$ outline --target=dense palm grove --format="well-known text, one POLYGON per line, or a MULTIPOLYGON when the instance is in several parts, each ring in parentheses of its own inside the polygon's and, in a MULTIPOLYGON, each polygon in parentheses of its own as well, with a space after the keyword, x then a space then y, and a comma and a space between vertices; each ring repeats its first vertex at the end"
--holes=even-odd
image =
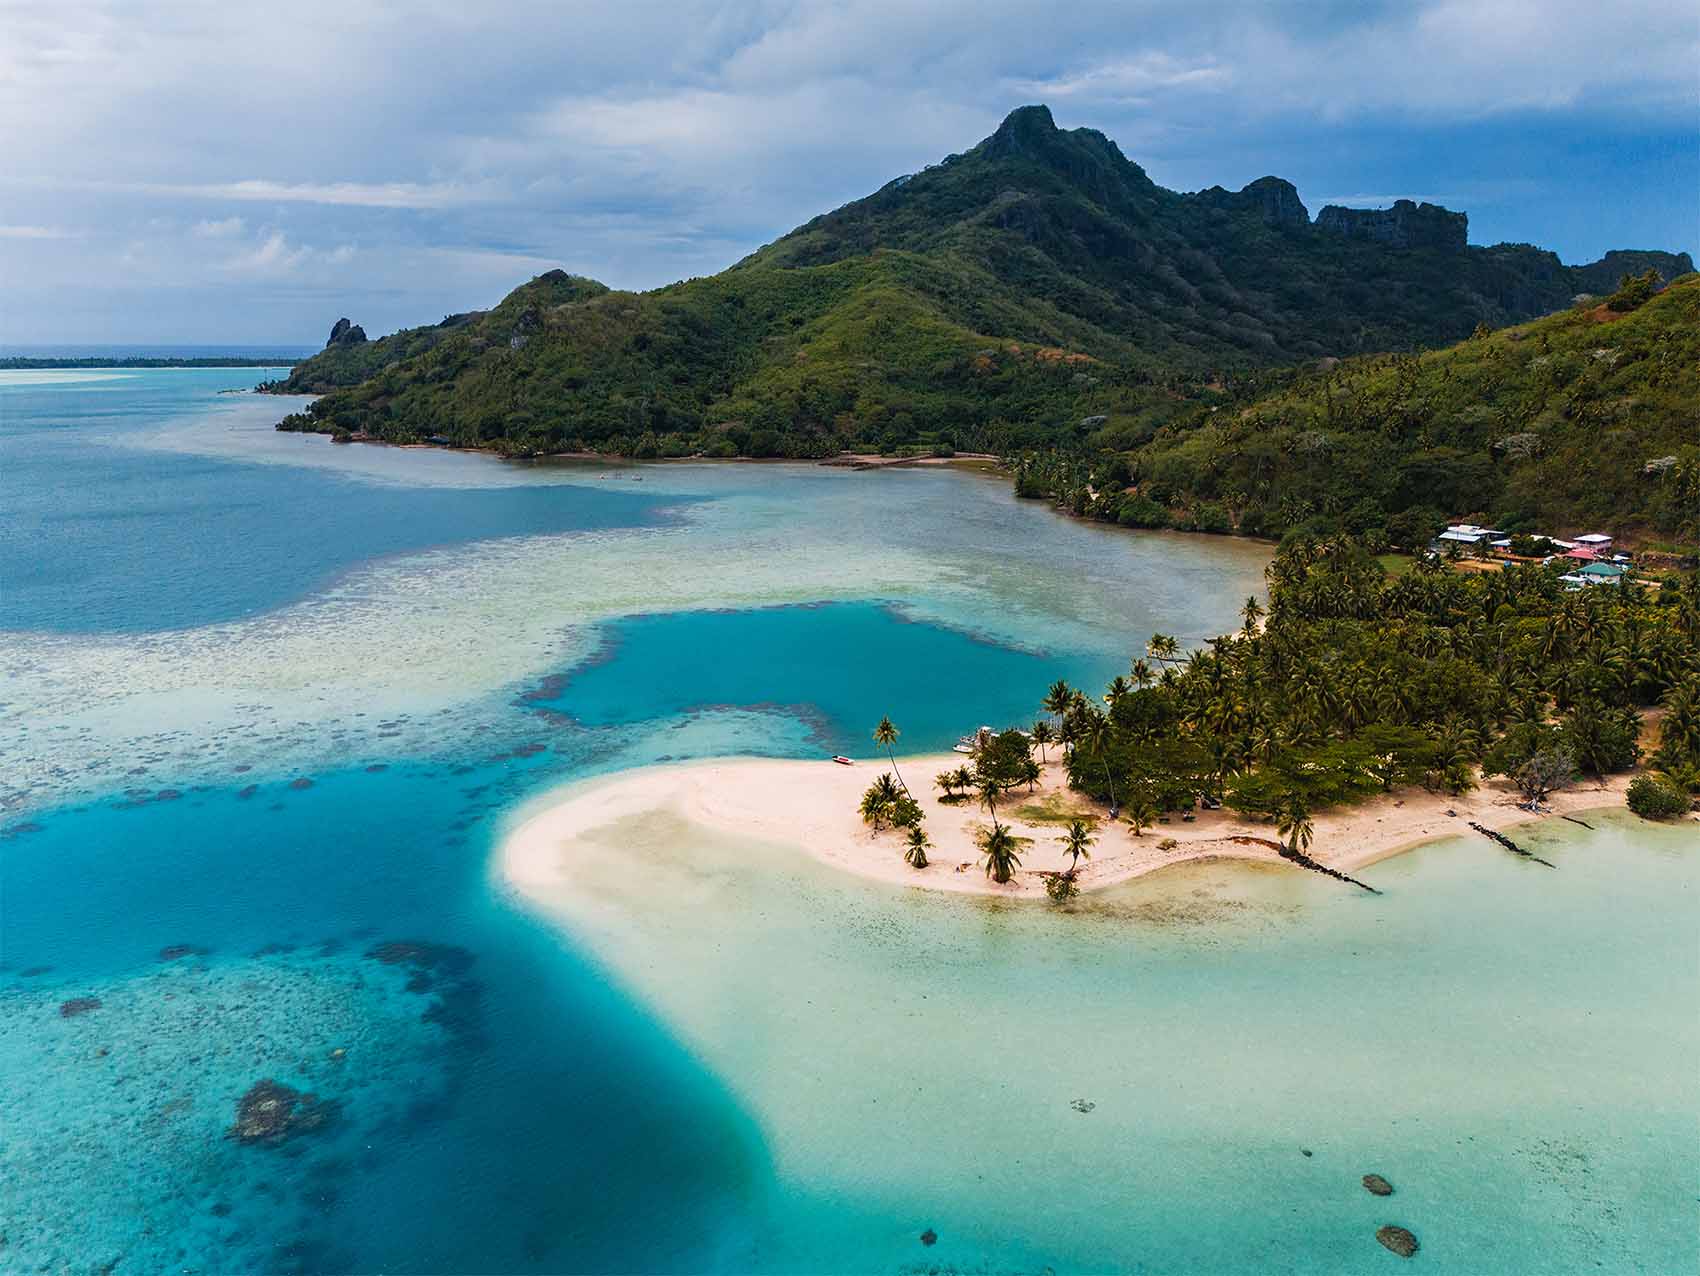
MULTIPOLYGON (((1598 777, 1650 764, 1629 786, 1628 805, 1650 819, 1683 815, 1700 792, 1700 574, 1655 589, 1634 585, 1568 590, 1553 567, 1524 566, 1497 573, 1458 575, 1433 555, 1395 578, 1357 540, 1296 535, 1283 544, 1269 570, 1270 608, 1247 599, 1243 628, 1188 654, 1160 633, 1097 700, 1059 680, 1045 693, 1032 731, 1006 730, 981 739, 971 762, 934 778, 946 802, 977 800, 992 822, 980 835, 986 873, 1006 883, 1020 863, 1020 841, 998 819, 1000 797, 1040 778, 1031 752, 1055 741, 1066 750, 1068 782, 1141 830, 1166 812, 1221 805, 1275 823, 1284 853, 1311 865, 1312 813, 1411 785, 1461 795, 1487 776, 1509 777, 1532 809, 1582 774, 1598 777), (1651 757, 1643 757, 1643 714, 1658 710, 1651 757)), ((861 815, 877 829, 887 823, 906 831, 905 859, 918 869, 927 865, 925 820, 892 760, 894 770, 878 778, 862 798, 861 815)), ((1093 840, 1078 820, 1065 839, 1077 865, 1093 840)), ((1055 899, 1074 893, 1073 869, 1046 876, 1055 899)), ((874 736, 889 751, 898 734, 887 718, 874 736)))
POLYGON ((1072 786, 1148 819, 1150 811, 1223 801, 1246 814, 1278 819, 1293 845, 1308 839, 1309 812, 1411 783, 1458 793, 1475 786, 1478 772, 1512 777, 1533 803, 1580 772, 1600 776, 1637 765, 1642 711, 1662 709, 1653 764, 1663 773, 1654 783, 1685 794, 1700 787, 1700 580, 1693 576, 1655 591, 1634 586, 1567 591, 1551 568, 1529 567, 1466 577, 1426 558, 1414 572, 1394 578, 1355 540, 1294 537, 1271 566, 1268 616, 1248 601, 1245 628, 1182 658, 1162 635, 1098 703, 1060 684, 1044 703, 1059 720, 1072 786))

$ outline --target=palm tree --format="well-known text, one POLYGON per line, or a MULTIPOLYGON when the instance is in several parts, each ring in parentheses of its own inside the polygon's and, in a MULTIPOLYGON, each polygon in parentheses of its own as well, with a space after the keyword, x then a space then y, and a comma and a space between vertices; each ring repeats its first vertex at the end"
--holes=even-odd
POLYGON ((1071 822, 1067 832, 1061 840, 1064 844, 1066 854, 1071 856, 1071 874, 1077 870, 1078 862, 1081 858, 1090 858, 1089 847, 1095 843, 1097 839, 1091 835, 1091 830, 1084 821, 1077 819, 1071 822))
POLYGON ((1150 686, 1154 679, 1154 675, 1149 661, 1143 657, 1133 660, 1130 669, 1130 675, 1132 680, 1138 688, 1142 690, 1150 686))
POLYGON ((956 787, 965 792, 975 784, 975 773, 964 763, 958 767, 955 773, 956 787))
POLYGON ((1164 663, 1172 663, 1178 660, 1179 647, 1175 637, 1160 633, 1154 633, 1147 644, 1147 654, 1152 658, 1164 663))
POLYGON ((994 827, 982 835, 981 848, 984 854, 984 865, 987 875, 1000 885, 1009 882, 1020 862, 1015 839, 1008 829, 996 823, 994 818, 994 827))
POLYGON ((1083 733, 1085 741, 1098 756, 1103 767, 1110 798, 1110 815, 1112 819, 1116 818, 1118 810, 1113 781, 1108 762, 1108 748, 1114 737, 1113 729, 1106 715, 1094 712, 1085 720, 1083 733))
POLYGON ((997 779, 988 775, 979 775, 973 780, 980 792, 980 802, 992 817, 995 829, 1001 827, 997 818, 995 803, 1002 790, 1002 785, 997 779))
POLYGON ((893 772, 897 774, 897 781, 907 795, 908 790, 896 765, 893 747, 899 737, 900 733, 888 716, 883 716, 872 735, 875 742, 887 748, 888 754, 893 766, 893 772))
POLYGON ((1043 700, 1041 706, 1046 712, 1060 718, 1066 714, 1074 699, 1074 692, 1066 680, 1059 679, 1052 683, 1043 700))
POLYGON ((1034 791, 1035 785, 1041 777, 1041 771, 1038 764, 1029 756, 1021 763, 1020 780, 1028 782, 1030 793, 1034 791))
POLYGON ((1141 788, 1135 790, 1130 798, 1127 810, 1128 817, 1136 837, 1142 836, 1144 829, 1154 823, 1158 813, 1156 805, 1151 796, 1141 788))
POLYGON ((943 790, 947 799, 953 797, 953 790, 958 781, 958 772, 948 770, 935 775, 935 786, 943 790))
POLYGON ((1265 613, 1257 598, 1253 595, 1248 597, 1241 611, 1243 622, 1244 632, 1248 637, 1256 632, 1258 621, 1262 619, 1265 613))
POLYGON ((1042 719, 1034 723, 1030 733, 1033 743, 1041 749, 1041 762, 1046 761, 1045 748, 1054 738, 1052 727, 1048 721, 1042 719))
POLYGON ((930 842, 923 828, 919 823, 909 828, 907 836, 907 847, 904 854, 905 860, 916 870, 924 869, 929 864, 926 852, 930 842))
POLYGON ((1295 856, 1307 853, 1313 838, 1314 828, 1306 801, 1295 792, 1287 796, 1277 815, 1277 831, 1286 844, 1284 853, 1295 856))

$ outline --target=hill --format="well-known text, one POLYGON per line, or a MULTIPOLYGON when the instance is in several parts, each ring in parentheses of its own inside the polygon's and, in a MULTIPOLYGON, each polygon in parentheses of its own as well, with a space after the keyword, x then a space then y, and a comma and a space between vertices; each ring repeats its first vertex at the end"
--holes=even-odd
POLYGON ((1444 517, 1468 516, 1512 532, 1540 530, 1558 535, 1593 530, 1700 541, 1700 275, 1687 274, 1656 293, 1656 275, 1635 278, 1605 303, 1589 300, 1552 316, 1473 337, 1436 352, 1318 361, 1266 380, 1278 383, 1257 393, 1190 410, 1115 454, 1040 455, 1025 460, 1018 481, 1028 495, 1046 495, 1092 516, 1145 526, 1171 525, 1276 535, 1319 518, 1351 533, 1385 535, 1392 543, 1425 544, 1444 517))
MULTIPOLYGON (((1158 186, 1099 131, 1058 129, 1044 106, 1017 109, 981 144, 803 226, 721 273, 645 293, 616 292, 554 271, 517 290, 494 309, 367 343, 344 335, 276 388, 329 393, 284 426, 403 440, 434 438, 520 454, 588 447, 642 454, 690 452, 819 455, 849 444, 1004 449, 1047 440, 1083 443, 1096 429, 1080 422, 1119 415, 1141 429, 1167 420, 1205 385, 1228 375, 1309 358, 1428 346, 1461 337, 1478 324, 1516 322, 1567 304, 1613 264, 1566 268, 1555 255, 1524 245, 1469 247, 1464 215, 1403 200, 1389 210, 1324 209, 1314 223, 1290 183, 1267 177, 1240 190, 1179 194, 1158 186)), ((1692 268, 1685 255, 1640 254, 1667 276, 1692 268)))

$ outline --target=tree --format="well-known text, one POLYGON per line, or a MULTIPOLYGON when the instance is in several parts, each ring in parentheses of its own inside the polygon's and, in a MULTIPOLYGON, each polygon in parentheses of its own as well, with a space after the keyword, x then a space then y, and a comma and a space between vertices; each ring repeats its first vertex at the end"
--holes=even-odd
POLYGON ((1295 857, 1307 854, 1313 838, 1314 828, 1308 805, 1302 796, 1290 792, 1277 815, 1277 833, 1286 844, 1284 853, 1295 857))
POLYGON ((1536 752, 1517 768, 1512 777, 1524 799, 1524 805, 1537 809, 1552 791, 1567 786, 1576 774, 1575 758, 1566 747, 1555 747, 1536 752))
POLYGON ((1147 785, 1139 784, 1132 789, 1127 803, 1126 812, 1136 837, 1142 836, 1144 829, 1156 822, 1158 810, 1147 785))
POLYGON ((1173 663, 1179 660, 1179 647, 1175 638, 1170 635, 1154 632, 1147 644, 1146 652, 1149 657, 1164 663, 1173 663))
POLYGON ((1066 680, 1058 679, 1051 684, 1040 706, 1048 713, 1059 718, 1065 715, 1073 703, 1074 691, 1066 680))
POLYGON ((877 832, 892 813, 892 795, 877 781, 864 792, 859 809, 864 822, 870 823, 877 832))
POLYGON ((999 884, 1005 884, 1011 880, 1014 870, 1019 867, 1020 861, 1015 837, 1008 829, 996 823, 994 816, 994 827, 982 834, 980 841, 986 874, 999 884))
POLYGON ((1093 712, 1084 722, 1084 739, 1101 763, 1109 791, 1110 811, 1111 819, 1115 818, 1118 810, 1113 781, 1109 765, 1109 752, 1114 733, 1110 719, 1104 714, 1093 712))
POLYGON ((929 861, 926 853, 930 843, 922 825, 918 822, 908 829, 904 858, 915 870, 927 868, 929 861))
POLYGON ((1264 610, 1256 596, 1248 596, 1241 612, 1243 627, 1243 631, 1248 637, 1256 632, 1258 624, 1264 614, 1264 610))
POLYGON ((1003 785, 1000 780, 994 776, 982 774, 976 776, 974 782, 979 791, 981 805, 986 809, 993 819, 994 828, 1000 827, 996 811, 996 800, 1001 794, 1003 785))
POLYGON ((942 789, 946 800, 951 800, 954 796, 953 791, 958 781, 958 773, 952 769, 938 773, 935 777, 935 787, 942 789))
POLYGON ((1090 847, 1096 843, 1097 839, 1091 835, 1091 828, 1082 820, 1076 819, 1071 822, 1065 835, 1060 839, 1063 843, 1065 853, 1071 857, 1070 874, 1075 873, 1080 858, 1090 858, 1090 847))
POLYGON ((1045 748, 1054 738, 1053 730, 1050 723, 1044 719, 1040 719, 1033 724, 1030 732, 1032 741, 1040 749, 1042 762, 1046 760, 1045 753, 1045 748))
POLYGON ((897 776, 897 782, 907 794, 908 790, 895 763, 894 746, 900 734, 888 716, 883 716, 872 735, 875 742, 886 748, 893 767, 893 771, 897 776))
POLYGON ((1034 787, 1041 776, 1041 771, 1037 762, 1028 757, 1022 765, 1020 775, 1022 781, 1028 783, 1030 792, 1034 791, 1034 787))

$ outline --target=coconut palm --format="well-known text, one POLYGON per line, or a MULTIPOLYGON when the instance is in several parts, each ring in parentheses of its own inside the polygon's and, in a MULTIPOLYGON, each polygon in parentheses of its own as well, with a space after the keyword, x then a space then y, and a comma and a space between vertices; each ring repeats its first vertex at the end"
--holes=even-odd
POLYGON ((956 787, 965 792, 975 786, 975 776, 973 771, 968 765, 964 764, 958 767, 955 773, 956 787))
POLYGON ((1060 839, 1064 845, 1064 850, 1071 858, 1070 874, 1074 874, 1078 867, 1078 863, 1081 858, 1090 858, 1089 847, 1096 843, 1097 839, 1091 835, 1091 829, 1084 821, 1076 819, 1071 822, 1065 835, 1060 839))
POLYGON ((918 870, 926 868, 929 862, 926 852, 930 842, 921 824, 915 824, 908 829, 907 842, 904 858, 912 867, 918 870))
POLYGON ((994 828, 1001 827, 998 822, 995 803, 1002 791, 1002 784, 994 777, 987 775, 979 775, 974 778, 974 784, 979 790, 980 802, 992 817, 994 828))
POLYGON ((1144 829, 1156 821, 1158 810, 1152 797, 1141 789, 1135 789, 1129 800, 1127 811, 1127 815, 1136 837, 1142 836, 1144 829))
POLYGON ((994 821, 994 827, 983 834, 980 840, 986 874, 1001 885, 1010 881, 1014 871, 1020 864, 1016 841, 1011 831, 994 821))
POLYGON ((1179 647, 1175 638, 1170 635, 1155 632, 1147 643, 1147 655, 1160 662, 1171 663, 1179 660, 1179 647))
POLYGON ((1034 723, 1030 733, 1033 743, 1039 747, 1041 752, 1041 762, 1046 761, 1045 748, 1055 737, 1050 723, 1043 718, 1034 723))
POLYGON ((1305 854, 1312 842, 1314 829, 1307 802, 1296 793, 1287 795, 1277 815, 1277 832, 1286 844, 1285 853, 1295 856, 1305 854))
POLYGON ((1035 786, 1042 774, 1039 765, 1029 756, 1022 761, 1020 769, 1020 780, 1028 783, 1030 793, 1034 791, 1035 786))
POLYGON ((1150 686, 1154 679, 1154 674, 1150 663, 1144 656, 1134 660, 1130 667, 1130 677, 1136 687, 1142 690, 1150 686))
POLYGON ((1264 609, 1254 595, 1248 597, 1241 611, 1244 633, 1249 636, 1256 632, 1258 623, 1265 614, 1264 609))
POLYGON ((894 747, 900 733, 888 716, 883 716, 872 735, 876 743, 886 748, 899 784, 905 793, 909 792, 903 780, 895 762, 894 747))
POLYGON ((1118 809, 1113 781, 1108 762, 1109 747, 1114 737, 1113 728, 1108 718, 1101 713, 1093 712, 1083 721, 1083 740, 1098 756, 1103 768, 1109 792, 1111 818, 1115 819, 1118 809))
POLYGON ((935 775, 935 787, 942 789, 947 799, 954 796, 953 791, 958 781, 958 771, 948 770, 935 775))
POLYGON ((1048 713, 1059 718, 1066 714, 1073 702, 1075 693, 1066 680, 1059 679, 1052 683, 1040 706, 1048 713))

